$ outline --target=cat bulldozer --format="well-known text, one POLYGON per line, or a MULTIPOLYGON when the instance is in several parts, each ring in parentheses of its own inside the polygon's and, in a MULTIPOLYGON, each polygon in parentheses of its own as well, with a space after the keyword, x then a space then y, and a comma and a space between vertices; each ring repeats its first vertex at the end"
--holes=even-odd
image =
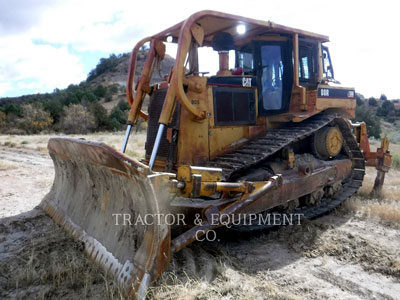
POLYGON ((249 220, 272 212, 295 213, 309 219, 325 214, 356 193, 362 184, 366 165, 377 169, 374 192, 379 193, 391 163, 388 140, 385 136, 376 152, 371 152, 365 123, 351 123, 355 116, 356 96, 354 88, 340 86, 335 78, 330 54, 325 44, 330 39, 326 36, 273 23, 209 10, 195 13, 185 20, 152 36, 140 40, 132 50, 126 92, 130 108, 126 133, 120 151, 100 142, 60 137, 49 139, 48 149, 55 165, 55 179, 51 190, 41 202, 41 207, 70 234, 84 243, 87 255, 102 266, 135 299, 145 299, 148 286, 165 271, 173 255, 189 244, 203 239, 212 231, 227 232, 218 228, 234 224, 232 230, 247 231, 265 228, 265 223, 250 224, 249 220), (124 154, 140 118, 148 123, 144 158, 139 160, 124 154), (164 74, 164 82, 152 83, 152 75, 165 57, 167 43, 177 44, 176 60, 169 75, 164 74), (203 46, 219 57, 219 69, 214 76, 199 68, 199 55, 203 46), (143 50, 143 45, 149 45, 140 77, 135 78, 138 53, 143 50), (148 110, 144 110, 144 98, 149 99, 148 110))

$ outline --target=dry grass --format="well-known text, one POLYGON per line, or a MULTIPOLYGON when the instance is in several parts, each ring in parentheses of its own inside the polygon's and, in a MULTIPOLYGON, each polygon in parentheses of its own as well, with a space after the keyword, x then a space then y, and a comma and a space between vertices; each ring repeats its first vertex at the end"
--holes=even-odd
POLYGON ((126 299, 123 292, 111 274, 104 274, 100 267, 92 263, 83 253, 83 247, 81 243, 68 236, 47 217, 40 215, 31 219, 27 219, 27 224, 34 224, 44 232, 36 232, 35 228, 27 226, 18 220, 3 226, 3 230, 16 232, 16 237, 12 235, 6 236, 11 240, 15 238, 15 244, 25 240, 20 236, 25 234, 31 241, 14 246, 15 250, 7 249, 6 257, 0 257, 0 299, 8 299, 14 292, 18 299, 94 299, 121 300, 126 299))
POLYGON ((366 217, 377 218, 383 221, 388 222, 394 224, 400 224, 400 206, 398 202, 383 200, 378 201, 377 199, 368 200, 367 199, 356 196, 347 200, 344 204, 345 209, 349 211, 355 212, 360 215, 366 217))
POLYGON ((343 206, 346 210, 354 212, 365 217, 377 218, 383 221, 393 224, 400 224, 400 171, 396 170, 390 170, 388 174, 386 174, 385 182, 381 194, 379 198, 371 196, 371 193, 376 174, 376 170, 372 168, 367 168, 363 184, 357 195, 347 200, 343 206))
MULTIPOLYGON (((380 200, 385 200, 392 201, 400 203, 400 171, 392 169, 386 174, 385 180, 380 198, 380 200)), ((373 168, 366 168, 366 174, 364 178, 363 184, 358 193, 358 195, 366 199, 371 199, 370 193, 373 187, 376 174, 376 170, 373 168)))
POLYGON ((14 169, 18 168, 17 167, 17 166, 4 160, 0 159, 0 171, 4 171, 14 169))
POLYGON ((259 299, 267 299, 276 300, 280 299, 299 300, 303 298, 282 290, 269 276, 269 272, 264 272, 253 274, 244 273, 229 265, 220 264, 220 273, 211 283, 199 279, 187 278, 183 280, 176 277, 175 273, 164 273, 154 286, 150 288, 149 293, 150 299, 159 300, 169 299, 170 300, 219 300, 242 299, 246 300, 259 299))
MULTIPOLYGON (((125 132, 122 131, 118 132, 102 132, 84 135, 55 135, 57 134, 49 135, 50 134, 42 135, 0 135, 0 146, 13 147, 13 148, 28 149, 39 151, 42 153, 47 153, 47 145, 48 141, 51 137, 60 136, 58 137, 65 136, 71 138, 83 138, 89 141, 95 141, 104 143, 118 150, 121 148, 125 132)), ((145 153, 144 147, 145 143, 146 135, 145 131, 140 131, 136 132, 132 132, 129 141, 127 149, 127 154, 136 158, 143 158, 145 153)))

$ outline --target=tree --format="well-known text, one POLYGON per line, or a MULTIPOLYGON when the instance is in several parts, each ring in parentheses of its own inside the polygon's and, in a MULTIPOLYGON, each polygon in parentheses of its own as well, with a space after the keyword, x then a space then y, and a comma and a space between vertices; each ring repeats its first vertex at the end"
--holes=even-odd
POLYGON ((358 93, 356 93, 356 102, 358 106, 360 106, 364 104, 364 101, 362 96, 358 93))
POLYGON ((130 107, 127 101, 125 100, 120 100, 118 103, 117 107, 118 105, 118 107, 121 111, 125 111, 130 109, 130 107))
POLYGON ((37 133, 47 128, 53 124, 53 119, 48 112, 43 109, 42 105, 38 104, 24 104, 21 106, 22 114, 21 127, 28 133, 37 133))
POLYGON ((105 87, 104 86, 100 84, 101 85, 99 85, 94 89, 94 93, 97 97, 101 98, 105 96, 107 91, 105 87))
POLYGON ((54 98, 50 100, 43 103, 43 106, 46 111, 50 113, 50 114, 53 119, 54 123, 58 123, 60 120, 63 113, 64 106, 58 98, 54 98))
POLYGON ((65 108, 65 115, 62 119, 62 127, 66 133, 87 133, 92 130, 96 127, 96 122, 94 117, 91 112, 88 111, 83 105, 79 104, 71 104, 65 108))
POLYGON ((109 91, 112 95, 117 94, 119 89, 118 88, 118 84, 114 84, 110 86, 109 87, 109 91))
POLYGON ((6 114, 4 112, 0 110, 0 129, 4 127, 6 120, 6 114))
POLYGON ((380 99, 380 100, 385 101, 387 101, 388 100, 385 94, 381 94, 380 99))
POLYGON ((356 110, 356 116, 355 120, 361 122, 365 122, 367 126, 368 135, 371 137, 374 137, 378 139, 380 138, 381 131, 380 120, 379 118, 375 116, 375 115, 368 107, 364 105, 365 106, 357 107, 356 110))
POLYGON ((4 109, 4 113, 8 114, 12 113, 18 116, 22 116, 21 113, 22 113, 21 106, 21 105, 14 103, 10 103, 6 105, 4 109))
POLYGON ((377 113, 378 116, 383 116, 385 117, 389 115, 389 113, 395 112, 395 108, 394 104, 390 101, 386 101, 388 100, 384 101, 382 105, 378 108, 377 113))
POLYGON ((371 106, 377 106, 377 101, 374 97, 370 97, 368 100, 368 104, 371 106))
POLYGON ((96 122, 97 128, 101 130, 105 130, 110 129, 110 119, 107 114, 107 110, 100 104, 97 101, 96 103, 92 103, 89 107, 90 112, 92 113, 94 117, 96 122))
POLYGON ((94 79, 100 75, 108 71, 110 72, 114 72, 117 70, 116 67, 120 61, 120 57, 118 57, 114 54, 110 54, 109 58, 101 58, 99 62, 96 66, 96 68, 90 71, 87 78, 87 81, 90 81, 94 79))
POLYGON ((127 120, 127 116, 125 112, 123 112, 117 105, 116 108, 115 106, 111 112, 110 117, 111 119, 115 119, 117 121, 121 124, 126 124, 127 120))

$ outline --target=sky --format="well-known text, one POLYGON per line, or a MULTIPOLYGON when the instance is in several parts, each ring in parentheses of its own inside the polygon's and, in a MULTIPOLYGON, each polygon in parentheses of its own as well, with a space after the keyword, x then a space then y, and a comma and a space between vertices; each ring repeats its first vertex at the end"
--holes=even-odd
MULTIPOLYGON (((400 63, 396 55, 400 48, 400 40, 397 32, 400 27, 397 1, 320 1, 263 0, 193 1, 177 1, 97 0, 0 0, 0 97, 17 96, 26 94, 50 92, 57 88, 61 89, 85 80, 89 71, 95 67, 101 57, 107 57, 112 53, 118 54, 130 51, 141 38, 154 34, 187 18, 194 12, 205 9, 212 9, 258 19, 265 20, 330 36, 329 47, 336 79, 346 86, 353 87, 366 97, 378 97, 383 93, 390 99, 400 99, 400 86, 399 82, 400 63)), ((176 48, 168 47, 168 52, 173 55, 176 48)))

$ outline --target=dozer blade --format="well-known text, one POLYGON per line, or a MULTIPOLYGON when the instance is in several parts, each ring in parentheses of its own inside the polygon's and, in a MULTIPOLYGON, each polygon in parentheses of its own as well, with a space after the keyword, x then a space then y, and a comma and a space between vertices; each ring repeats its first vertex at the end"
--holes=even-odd
POLYGON ((170 196, 168 182, 171 174, 152 174, 147 166, 123 154, 104 144, 82 140, 63 138, 51 138, 48 144, 48 149, 55 165, 55 178, 51 190, 42 201, 40 205, 50 216, 73 236, 85 244, 85 250, 89 256, 97 262, 108 272, 114 274, 117 281, 133 298, 144 299, 149 282, 160 275, 166 267, 170 259, 170 229, 161 218, 151 224, 145 224, 144 220, 146 215, 156 216, 165 213, 165 208, 170 196))

